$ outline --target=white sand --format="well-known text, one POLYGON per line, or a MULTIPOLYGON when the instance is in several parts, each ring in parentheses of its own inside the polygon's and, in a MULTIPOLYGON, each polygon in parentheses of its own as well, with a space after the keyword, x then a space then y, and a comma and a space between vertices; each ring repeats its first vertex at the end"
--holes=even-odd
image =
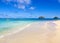
POLYGON ((19 32, 12 35, 10 35, 0 39, 0 43, 60 43, 60 21, 51 21, 53 22, 49 21, 51 22, 47 21, 49 22, 36 22, 25 28, 24 29, 24 30, 19 32))

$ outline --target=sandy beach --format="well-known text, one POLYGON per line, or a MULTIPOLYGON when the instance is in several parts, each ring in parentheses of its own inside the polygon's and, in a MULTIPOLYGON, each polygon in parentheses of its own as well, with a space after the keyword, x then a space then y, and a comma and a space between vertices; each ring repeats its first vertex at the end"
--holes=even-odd
POLYGON ((30 25, 27 27, 23 29, 23 30, 11 35, 6 36, 2 38, 0 38, 0 43, 60 43, 60 21, 58 20, 59 21, 54 21, 40 22, 35 22, 30 25))

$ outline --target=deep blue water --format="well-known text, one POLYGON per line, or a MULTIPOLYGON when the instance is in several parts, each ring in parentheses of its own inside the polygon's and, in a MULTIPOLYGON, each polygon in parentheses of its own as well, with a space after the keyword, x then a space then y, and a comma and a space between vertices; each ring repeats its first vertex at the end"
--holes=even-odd
POLYGON ((48 20, 60 20, 60 17, 59 19, 47 18, 43 19, 35 18, 0 18, 0 21, 4 21, 9 20, 14 21, 18 20, 16 21, 36 21, 34 20, 38 21, 45 20, 43 21, 48 20))

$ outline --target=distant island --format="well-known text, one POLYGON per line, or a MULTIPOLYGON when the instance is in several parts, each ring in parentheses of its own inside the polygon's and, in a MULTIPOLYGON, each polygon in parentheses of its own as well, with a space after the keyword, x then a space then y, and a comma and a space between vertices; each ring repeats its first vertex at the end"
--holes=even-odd
POLYGON ((52 19, 58 19, 60 18, 56 16, 52 19))
MULTIPOLYGON (((39 19, 47 19, 43 16, 39 16, 39 19)), ((58 19, 60 18, 56 16, 51 19, 58 19)))
POLYGON ((41 16, 39 16, 39 19, 45 19, 45 17, 41 16))

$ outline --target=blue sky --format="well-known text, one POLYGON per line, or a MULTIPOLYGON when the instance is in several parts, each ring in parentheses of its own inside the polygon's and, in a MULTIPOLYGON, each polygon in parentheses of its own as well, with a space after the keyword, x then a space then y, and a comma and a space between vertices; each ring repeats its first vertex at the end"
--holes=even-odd
POLYGON ((55 16, 56 16, 60 17, 60 0, 0 0, 0 18, 38 18, 39 16, 43 16, 47 18, 51 18, 55 16))

